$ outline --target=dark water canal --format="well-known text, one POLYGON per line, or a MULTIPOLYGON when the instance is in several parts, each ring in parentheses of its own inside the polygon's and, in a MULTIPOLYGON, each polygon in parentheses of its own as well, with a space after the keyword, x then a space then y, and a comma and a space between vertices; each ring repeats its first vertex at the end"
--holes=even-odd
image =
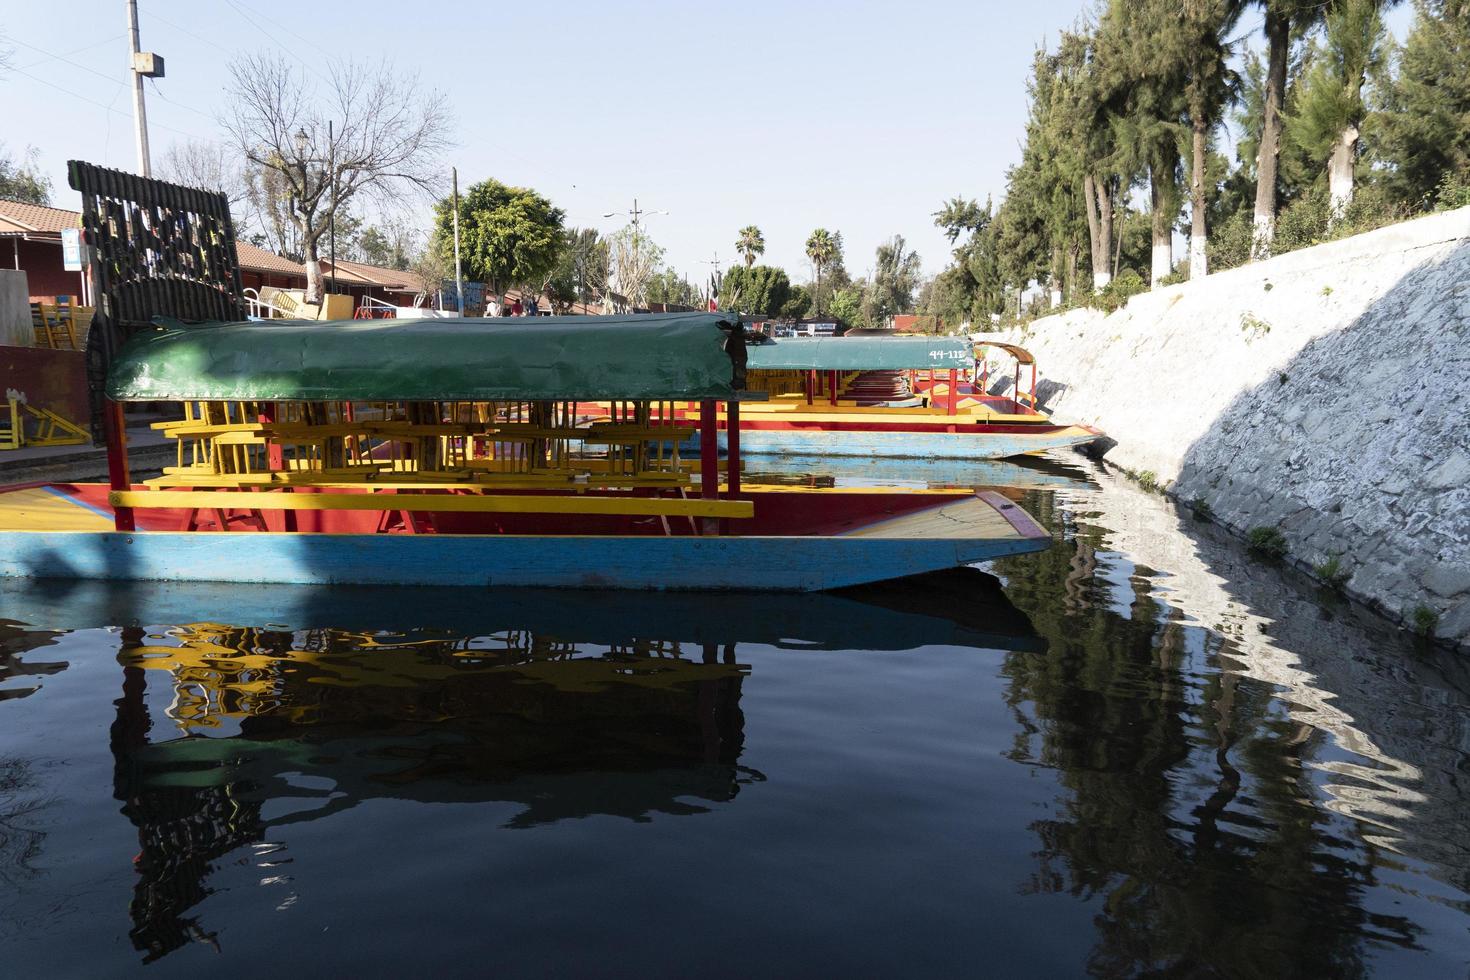
POLYGON ((1286 574, 1254 564, 1233 543, 1073 456, 916 474, 908 464, 864 461, 845 473, 813 462, 814 482, 934 481, 1008 485, 1056 534, 1050 552, 836 596, 717 596, 191 588, 0 587, 0 943, 6 976, 390 975, 1205 976, 1240 977, 1465 976, 1470 953, 1470 674, 1455 656, 1426 651, 1286 574))

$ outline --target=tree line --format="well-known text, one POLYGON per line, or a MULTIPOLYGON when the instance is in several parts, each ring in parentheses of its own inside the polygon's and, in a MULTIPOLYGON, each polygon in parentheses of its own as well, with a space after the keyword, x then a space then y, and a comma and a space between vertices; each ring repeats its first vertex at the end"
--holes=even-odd
POLYGON ((1414 0, 1413 24, 1402 46, 1387 32, 1383 16, 1396 0, 1107 0, 1084 22, 1035 54, 1027 87, 1029 108, 1020 161, 1007 171, 1006 194, 998 205, 957 196, 933 215, 953 246, 952 261, 928 289, 926 310, 949 324, 988 325, 996 317, 1018 315, 1029 283, 1044 285, 1038 307, 1087 302, 1110 307, 1135 292, 1397 221, 1422 211, 1470 205, 1470 0, 1414 0), (1262 15, 1264 57, 1244 49, 1241 24, 1251 12, 1262 15), (1176 230, 1188 241, 1185 257, 1173 254, 1176 230))

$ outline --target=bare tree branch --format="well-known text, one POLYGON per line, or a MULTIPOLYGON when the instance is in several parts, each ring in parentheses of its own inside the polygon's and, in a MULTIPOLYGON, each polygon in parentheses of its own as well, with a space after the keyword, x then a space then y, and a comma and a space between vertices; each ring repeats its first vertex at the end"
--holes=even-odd
POLYGON ((406 195, 433 193, 442 183, 442 158, 450 143, 447 135, 453 118, 442 93, 421 90, 417 75, 397 72, 390 64, 330 63, 324 88, 279 56, 258 53, 231 63, 230 110, 223 122, 241 155, 258 169, 262 185, 272 185, 292 225, 307 272, 309 301, 319 299, 322 290, 317 248, 334 214, 340 216, 359 195, 388 210, 399 210, 406 195))

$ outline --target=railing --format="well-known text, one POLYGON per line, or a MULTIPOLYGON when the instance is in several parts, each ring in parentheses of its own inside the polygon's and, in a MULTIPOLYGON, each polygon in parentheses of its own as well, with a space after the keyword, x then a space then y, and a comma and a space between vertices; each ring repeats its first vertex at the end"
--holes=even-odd
POLYGON ((354 313, 354 319, 384 319, 397 318, 397 306, 370 296, 363 296, 359 305, 354 313))

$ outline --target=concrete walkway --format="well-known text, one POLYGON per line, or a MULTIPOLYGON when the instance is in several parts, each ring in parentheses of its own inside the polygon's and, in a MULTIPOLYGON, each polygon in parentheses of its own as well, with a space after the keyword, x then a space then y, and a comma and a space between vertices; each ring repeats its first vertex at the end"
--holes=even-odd
MULTIPOLYGON (((107 480, 106 450, 88 444, 44 447, 28 446, 19 449, 0 451, 0 486, 46 481, 51 482, 85 482, 107 480)), ((157 473, 162 466, 171 464, 176 458, 176 443, 163 437, 149 427, 149 420, 139 420, 128 426, 127 437, 131 474, 135 477, 157 473)))

